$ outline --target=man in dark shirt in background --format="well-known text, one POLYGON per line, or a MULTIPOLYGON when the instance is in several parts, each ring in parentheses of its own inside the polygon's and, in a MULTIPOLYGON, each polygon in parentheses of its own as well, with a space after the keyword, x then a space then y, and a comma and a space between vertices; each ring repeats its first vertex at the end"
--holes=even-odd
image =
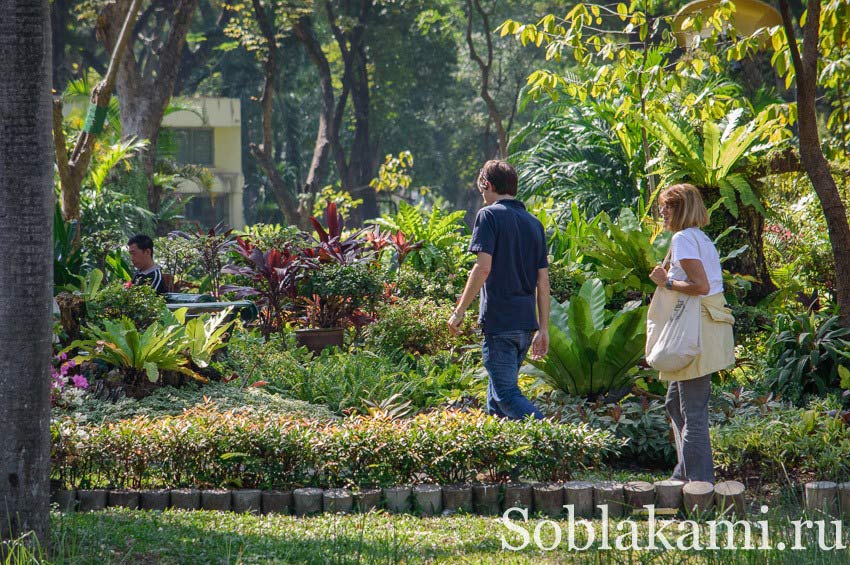
POLYGON ((136 270, 131 282, 132 285, 147 284, 154 288, 158 294, 164 294, 166 291, 166 284, 162 275, 161 268, 153 260, 153 241, 149 236, 142 234, 138 234, 130 238, 128 242, 129 253, 132 263, 136 270))
POLYGON ((477 254, 477 260, 471 271, 462 296, 448 321, 450 328, 456 332, 462 323, 466 310, 480 291, 480 323, 484 332, 483 363, 488 373, 487 410, 491 414, 518 420, 530 414, 540 420, 544 416, 522 393, 518 386, 518 373, 530 346, 534 360, 547 355, 549 343, 549 305, 550 297, 546 238, 543 226, 515 197, 517 190, 517 172, 506 161, 490 160, 481 169, 477 183, 485 204, 476 217, 469 251, 477 254))

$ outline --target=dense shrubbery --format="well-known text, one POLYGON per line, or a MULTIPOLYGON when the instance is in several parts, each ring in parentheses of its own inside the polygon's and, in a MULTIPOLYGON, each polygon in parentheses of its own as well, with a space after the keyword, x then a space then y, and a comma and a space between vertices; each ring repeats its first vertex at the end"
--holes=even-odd
POLYGON ((169 386, 157 388, 152 394, 142 399, 122 398, 114 402, 101 400, 91 395, 84 395, 78 405, 60 410, 54 409, 54 417, 61 418, 70 417, 87 424, 97 424, 145 416, 152 418, 181 415, 184 411, 209 401, 214 402, 218 410, 248 415, 284 415, 307 418, 315 420, 332 419, 336 417, 326 407, 284 397, 266 391, 261 387, 251 387, 243 388, 234 383, 212 382, 202 385, 193 382, 178 388, 169 386))
POLYGON ((366 331, 367 345, 380 352, 391 353, 403 350, 412 353, 431 354, 480 341, 473 332, 476 316, 468 314, 464 320, 462 336, 451 335, 446 321, 452 312, 452 304, 437 302, 428 298, 408 298, 384 306, 378 311, 377 321, 369 326, 366 331))
POLYGON ((353 410, 363 413, 368 412, 371 406, 397 395, 410 402, 414 408, 427 408, 474 391, 477 384, 472 374, 472 363, 469 357, 455 358, 448 352, 425 356, 416 356, 399 351, 389 354, 380 354, 364 349, 353 349, 349 352, 326 350, 314 358, 304 349, 287 348, 279 337, 269 342, 243 335, 234 337, 229 344, 229 361, 237 374, 245 375, 249 382, 264 381, 267 389, 287 397, 325 405, 337 413, 353 410))
POLYGON ((829 404, 819 400, 807 408, 790 408, 775 410, 767 417, 761 414, 732 419, 727 425, 712 429, 711 439, 716 466, 729 476, 739 478, 757 474, 761 480, 772 481, 796 480, 802 477, 813 476, 820 480, 844 480, 850 470, 850 429, 840 415, 832 416, 826 411, 829 404))
POLYGON ((294 417, 220 412, 211 404, 186 411, 180 416, 160 418, 139 417, 98 426, 86 426, 72 419, 53 422, 53 470, 66 487, 106 486, 140 488, 237 485, 241 487, 284 488, 306 485, 325 487, 407 484, 414 482, 470 482, 481 476, 494 480, 517 466, 537 480, 561 480, 569 478, 578 470, 600 463, 601 459, 621 445, 610 432, 595 430, 586 425, 557 424, 549 422, 500 420, 478 412, 434 412, 407 419, 352 417, 333 422, 309 420, 294 417))
POLYGON ((132 320, 138 329, 145 329, 159 319, 165 308, 165 299, 158 295, 154 289, 147 285, 136 285, 126 288, 120 283, 113 283, 104 288, 99 292, 86 304, 88 321, 99 322, 105 319, 114 320, 126 317, 132 320))
POLYGON ((671 436, 672 432, 666 414, 663 402, 646 398, 627 398, 615 404, 592 403, 580 398, 572 398, 556 394, 539 404, 546 415, 554 417, 557 421, 575 423, 586 423, 595 429, 611 431, 616 437, 627 441, 619 453, 623 459, 638 464, 651 465, 675 463, 675 451, 671 436))
POLYGON ((770 390, 783 394, 797 404, 803 403, 807 395, 816 394, 821 396, 836 389, 840 383, 839 368, 850 355, 850 344, 846 339, 850 333, 850 329, 841 327, 837 316, 827 317, 813 313, 794 316, 779 314, 774 320, 773 331, 767 341, 765 386, 770 390))

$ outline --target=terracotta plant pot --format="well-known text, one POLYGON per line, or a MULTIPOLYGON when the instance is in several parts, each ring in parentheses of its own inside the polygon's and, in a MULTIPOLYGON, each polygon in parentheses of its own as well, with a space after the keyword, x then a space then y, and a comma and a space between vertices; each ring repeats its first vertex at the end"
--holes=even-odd
POLYGON ((335 346, 342 347, 344 342, 344 332, 343 328, 322 328, 312 329, 306 329, 296 330, 295 335, 297 343, 301 346, 305 346, 312 352, 317 355, 324 349, 328 347, 335 346))

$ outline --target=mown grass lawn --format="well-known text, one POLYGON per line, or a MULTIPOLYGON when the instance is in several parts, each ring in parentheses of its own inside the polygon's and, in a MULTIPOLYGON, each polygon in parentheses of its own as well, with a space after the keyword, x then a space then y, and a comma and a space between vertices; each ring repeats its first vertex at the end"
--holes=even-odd
MULTIPOLYGON (((523 551, 502 550, 502 536, 512 545, 523 542, 520 534, 509 531, 498 518, 463 516, 424 518, 377 513, 343 516, 324 515, 310 518, 239 515, 230 513, 170 511, 156 512, 111 510, 86 514, 53 515, 54 552, 51 563, 177 563, 184 564, 231 563, 410 563, 448 562, 453 563, 662 563, 666 564, 693 563, 848 563, 850 555, 847 550, 820 551, 815 536, 803 535, 803 550, 663 550, 601 550, 598 544, 587 551, 569 551, 567 543, 567 520, 557 521, 563 532, 562 544, 556 549, 544 552, 534 545, 533 531, 543 520, 533 519, 523 525, 530 531, 531 542, 523 551)), ((774 547, 782 540, 790 547, 793 543, 793 535, 780 527, 790 515, 772 511, 767 517, 770 522, 770 545, 774 547)), ((556 543, 553 523, 544 523, 539 529, 544 547, 556 543)), ((646 521, 639 520, 640 544, 644 548, 648 542, 646 521)), ((668 539, 675 545, 676 537, 674 529, 668 539)), ((619 532, 611 531, 611 546, 619 532)), ((595 520, 597 531, 601 533, 601 522, 595 520)), ((754 546, 762 538, 754 534, 754 546)), ((584 535, 576 542, 583 545, 584 535)))

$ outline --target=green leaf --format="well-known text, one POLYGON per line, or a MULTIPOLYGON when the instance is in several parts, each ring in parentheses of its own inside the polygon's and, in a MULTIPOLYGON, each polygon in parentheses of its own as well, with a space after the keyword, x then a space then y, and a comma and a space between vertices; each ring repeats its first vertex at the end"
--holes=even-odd
POLYGON ((146 373, 147 377, 150 382, 155 383, 159 380, 159 372, 158 368, 156 364, 152 362, 145 362, 143 366, 146 373))
POLYGON ((840 377, 840 387, 846 390, 850 390, 850 369, 843 365, 838 365, 838 374, 840 377))
POLYGON ((583 284, 579 291, 578 296, 583 298, 589 307, 591 326, 594 331, 599 330, 604 326, 606 298, 604 284, 598 279, 590 279, 583 284))

